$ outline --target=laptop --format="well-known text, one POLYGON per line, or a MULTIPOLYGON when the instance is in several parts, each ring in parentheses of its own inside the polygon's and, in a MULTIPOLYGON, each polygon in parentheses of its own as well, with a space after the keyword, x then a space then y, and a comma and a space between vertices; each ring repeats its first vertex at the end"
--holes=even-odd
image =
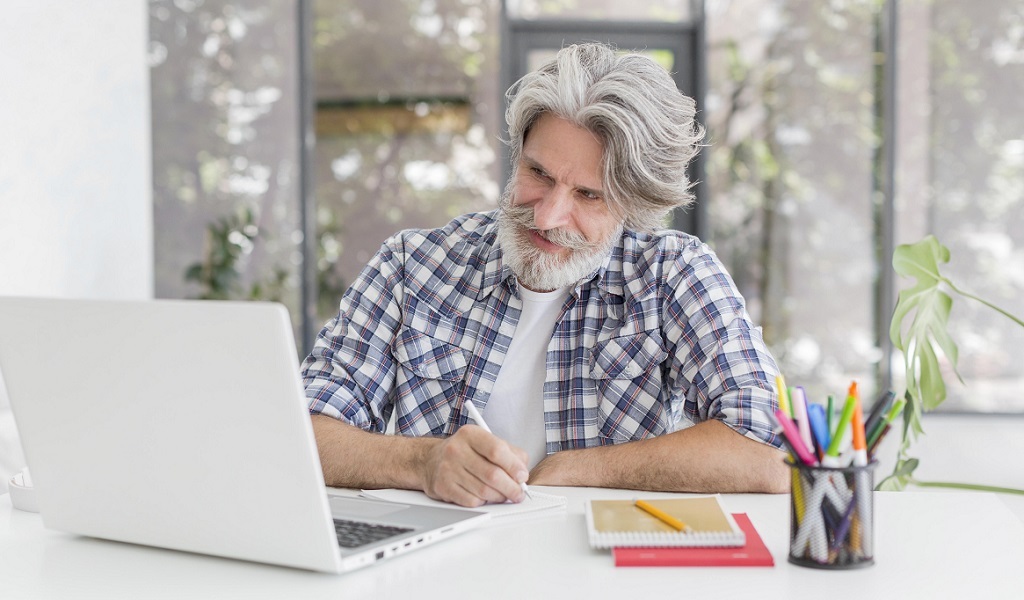
POLYGON ((343 572, 411 551, 480 525, 490 515, 478 511, 410 505, 360 498, 327 495, 300 375, 298 358, 287 308, 277 303, 197 301, 126 301, 0 298, 0 364, 45 527, 73 534, 318 571, 343 572))

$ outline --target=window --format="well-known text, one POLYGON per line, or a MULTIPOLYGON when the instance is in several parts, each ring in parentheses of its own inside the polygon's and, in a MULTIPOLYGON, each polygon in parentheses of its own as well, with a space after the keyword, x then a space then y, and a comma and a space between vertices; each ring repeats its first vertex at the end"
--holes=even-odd
MULTIPOLYGON (((699 1, 441 0, 315 0, 242 8, 228 1, 153 0, 151 6, 157 295, 165 297, 215 296, 276 298, 286 302, 300 326, 303 277, 319 301, 317 314, 308 316, 314 333, 334 313, 341 294, 384 239, 402 228, 439 226, 460 213, 494 208, 505 178, 502 93, 513 79, 566 41, 607 38, 625 49, 645 49, 669 64, 683 89, 702 99, 709 144, 694 169, 702 201, 692 220, 674 224, 703 236, 725 262, 788 377, 815 397, 840 391, 854 378, 871 394, 888 384, 892 356, 885 339, 895 292, 910 282, 893 280, 890 249, 933 232, 953 251, 947 274, 962 287, 1020 316, 1024 312, 1024 114, 1017 108, 1024 93, 1024 0, 997 0, 979 5, 962 0, 897 3, 895 50, 888 50, 887 4, 871 0, 821 3, 772 0, 699 1), (313 78, 302 84, 315 93, 314 208, 300 201, 299 36, 302 9, 312 11, 313 78), (303 210, 312 211, 316 268, 303 265, 303 210), (893 151, 895 194, 885 194, 886 151, 893 151), (894 81, 885 78, 886 59, 897 68, 894 81), (885 108, 895 100, 895 120, 885 108)), ((950 321, 967 387, 952 385, 945 410, 1024 413, 1024 362, 1018 359, 1024 330, 978 304, 958 298, 950 321)))
POLYGON ((316 101, 315 191, 317 236, 318 314, 322 324, 335 315, 340 297, 384 240, 403 228, 441 226, 460 214, 496 208, 500 189, 500 125, 502 118, 498 80, 497 12, 495 3, 487 0, 442 0, 419 2, 392 0, 314 1, 314 86, 316 101))
POLYGON ((153 0, 149 7, 154 199, 155 291, 157 297, 279 300, 288 306, 297 330, 301 327, 300 293, 301 235, 299 193, 299 79, 297 71, 297 14, 290 2, 243 5, 228 1, 153 0))
MULTIPOLYGON (((897 77, 893 87, 881 73, 884 7, 868 0, 842 3, 790 3, 751 0, 708 4, 708 125, 712 137, 708 157, 710 243, 724 259, 790 380, 804 383, 813 396, 842 391, 852 378, 869 389, 885 384, 889 364, 895 363, 885 342, 893 299, 885 291, 907 287, 911 282, 893 280, 889 231, 897 243, 912 243, 932 231, 951 249, 953 259, 947 272, 954 281, 1018 315, 1024 314, 1024 210, 1024 123, 1017 107, 1024 83, 1024 2, 1006 0, 982 7, 960 0, 900 4, 897 16, 897 77), (885 134, 882 106, 887 98, 895 98, 895 198, 885 198, 872 183, 883 167, 876 147, 885 134)), ((967 300, 955 299, 949 328, 960 347, 960 368, 968 386, 951 385, 944 410, 1024 412, 1018 390, 1024 378, 1024 363, 1016 358, 1024 330, 997 314, 967 300)))
MULTIPOLYGON (((983 4, 952 0, 904 3, 900 6, 896 204, 898 238, 911 242, 932 231, 950 249, 952 258, 946 273, 958 286, 1020 317, 1024 316, 1024 113, 1019 109, 1024 92, 1024 1, 1000 0, 983 4)), ((949 331, 959 346, 959 366, 967 386, 951 385, 948 410, 1024 413, 1024 397, 1019 393, 1024 381, 1024 366, 1020 350, 1024 345, 1024 328, 971 300, 955 298, 949 331)))

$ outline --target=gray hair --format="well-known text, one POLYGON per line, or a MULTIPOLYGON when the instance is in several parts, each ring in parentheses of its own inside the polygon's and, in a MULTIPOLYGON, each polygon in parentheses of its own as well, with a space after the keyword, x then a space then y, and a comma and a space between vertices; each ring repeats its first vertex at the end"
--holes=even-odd
POLYGON ((526 135, 541 114, 549 113, 594 133, 604 144, 603 185, 609 207, 623 218, 626 229, 650 232, 660 227, 667 213, 674 208, 689 206, 693 200, 685 165, 697 154, 705 132, 695 120, 695 100, 680 92, 666 70, 649 58, 638 54, 618 55, 613 48, 603 44, 589 43, 564 47, 552 61, 523 77, 507 90, 508 108, 506 112, 513 177, 518 168, 526 135))

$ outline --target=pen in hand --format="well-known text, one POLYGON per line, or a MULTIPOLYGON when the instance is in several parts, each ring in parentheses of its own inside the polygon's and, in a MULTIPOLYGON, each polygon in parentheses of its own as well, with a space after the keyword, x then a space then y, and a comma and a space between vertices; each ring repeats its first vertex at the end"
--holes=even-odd
MULTIPOLYGON (((477 425, 489 433, 493 433, 489 427, 483 419, 482 415, 470 400, 466 399, 463 404, 470 418, 471 418, 475 421, 477 425)), ((531 499, 533 498, 526 483, 522 482, 520 485, 524 493, 531 499)))

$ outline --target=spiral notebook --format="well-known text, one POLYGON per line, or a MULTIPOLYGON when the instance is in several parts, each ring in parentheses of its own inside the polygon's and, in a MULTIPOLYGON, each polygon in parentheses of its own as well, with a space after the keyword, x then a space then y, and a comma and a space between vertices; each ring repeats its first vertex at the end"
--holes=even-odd
POLYGON ((745 545, 745 535, 731 514, 724 510, 718 495, 697 497, 645 499, 647 503, 681 521, 688 527, 685 531, 679 531, 648 512, 636 506, 634 500, 592 500, 586 503, 586 513, 589 541, 592 548, 637 547, 739 547, 745 545))
POLYGON ((619 547, 612 550, 615 567, 718 566, 752 566, 769 567, 774 565, 773 557, 747 515, 743 513, 732 513, 734 518, 746 535, 746 544, 741 547, 707 547, 667 548, 619 547))

